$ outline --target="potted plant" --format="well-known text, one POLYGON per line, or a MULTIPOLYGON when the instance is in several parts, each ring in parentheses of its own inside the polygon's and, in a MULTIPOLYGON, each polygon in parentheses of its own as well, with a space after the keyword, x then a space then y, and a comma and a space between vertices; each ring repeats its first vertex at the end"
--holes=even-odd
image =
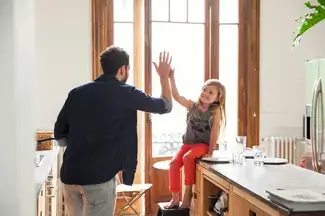
POLYGON ((299 19, 300 23, 295 34, 294 41, 294 45, 298 44, 300 42, 302 35, 317 24, 325 20, 325 0, 317 0, 317 3, 313 4, 309 1, 305 1, 305 5, 309 10, 309 12, 299 19))

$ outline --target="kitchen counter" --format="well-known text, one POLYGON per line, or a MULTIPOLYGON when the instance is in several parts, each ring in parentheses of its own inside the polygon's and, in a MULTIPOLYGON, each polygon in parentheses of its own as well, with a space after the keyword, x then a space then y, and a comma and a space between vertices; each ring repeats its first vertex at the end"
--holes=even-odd
MULTIPOLYGON (((325 192, 325 175, 320 174, 297 166, 291 164, 277 165, 265 165, 259 166, 254 164, 252 159, 247 159, 244 165, 235 165, 231 163, 221 164, 216 164, 199 161, 197 165, 201 171, 197 171, 197 175, 202 175, 201 184, 206 181, 203 176, 208 176, 206 180, 212 179, 210 181, 216 180, 216 184, 220 184, 224 188, 230 193, 234 189, 241 192, 241 196, 249 196, 251 200, 256 199, 262 206, 262 204, 275 211, 273 212, 281 212, 278 214, 267 214, 274 215, 295 215, 295 209, 290 207, 283 207, 271 201, 268 197, 268 194, 264 191, 267 189, 295 189, 306 188, 320 192, 325 192)), ((311 212, 316 212, 323 211, 318 215, 325 215, 325 204, 323 209, 312 209, 311 212)), ((205 186, 198 186, 196 190, 203 190, 205 186)), ((229 206, 230 212, 232 207, 229 206)), ((228 203, 232 203, 230 199, 228 203)), ((311 216, 315 214, 307 214, 311 216)), ((237 215, 235 214, 230 214, 231 215, 237 215)))
POLYGON ((39 167, 35 167, 35 179, 36 191, 36 195, 38 196, 41 190, 41 187, 44 182, 47 178, 51 170, 53 164, 59 152, 60 148, 61 147, 54 147, 53 150, 43 151, 37 151, 40 153, 44 155, 43 161, 41 163, 39 167))

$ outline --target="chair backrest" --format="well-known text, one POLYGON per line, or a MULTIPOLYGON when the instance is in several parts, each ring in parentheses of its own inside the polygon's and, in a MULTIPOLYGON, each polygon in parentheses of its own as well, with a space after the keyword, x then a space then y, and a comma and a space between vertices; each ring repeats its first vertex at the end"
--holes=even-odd
POLYGON ((122 172, 119 172, 115 177, 117 185, 118 185, 122 184, 122 180, 121 182, 122 176, 122 172))

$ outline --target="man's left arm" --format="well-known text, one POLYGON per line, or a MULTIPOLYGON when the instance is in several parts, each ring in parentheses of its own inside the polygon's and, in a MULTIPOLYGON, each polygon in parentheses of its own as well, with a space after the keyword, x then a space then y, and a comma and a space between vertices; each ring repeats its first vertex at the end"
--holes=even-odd
POLYGON ((63 147, 66 145, 66 140, 68 136, 69 130, 69 113, 68 108, 71 97, 71 92, 70 92, 59 114, 55 123, 54 130, 54 136, 58 142, 61 147, 61 143, 60 145, 61 142, 63 147))
MULTIPOLYGON (((132 185, 134 181, 135 177, 136 169, 136 165, 135 167, 130 169, 124 170, 122 170, 122 178, 123 184, 128 185, 132 185)), ((134 164, 137 165, 137 163, 134 164)))

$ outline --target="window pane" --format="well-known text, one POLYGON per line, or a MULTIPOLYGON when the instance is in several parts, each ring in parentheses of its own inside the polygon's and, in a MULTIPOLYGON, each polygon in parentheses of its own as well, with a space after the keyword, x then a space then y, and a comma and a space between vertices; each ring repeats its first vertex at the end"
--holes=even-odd
POLYGON ((127 83, 133 85, 133 23, 115 23, 114 26, 114 45, 118 46, 124 49, 129 53, 130 59, 130 66, 129 77, 127 83))
POLYGON ((188 12, 189 10, 188 21, 191 22, 197 22, 204 23, 205 21, 205 1, 203 0, 188 0, 188 12))
POLYGON ((220 31, 219 54, 219 77, 221 82, 225 85, 226 89, 226 115, 227 121, 226 130, 224 135, 226 140, 230 141, 234 140, 234 137, 237 136, 238 130, 238 67, 238 25, 221 25, 219 31, 220 31))
POLYGON ((170 0, 170 20, 176 22, 186 22, 187 20, 187 0, 170 0))
POLYGON ((152 13, 151 17, 153 21, 168 21, 169 19, 169 1, 167 0, 151 0, 151 7, 152 13))
POLYGON ((238 23, 238 15, 239 11, 238 6, 238 1, 240 0, 219 0, 220 2, 220 15, 219 20, 220 18, 220 23, 238 23))
MULTIPOLYGON (((157 61, 159 57, 159 52, 165 50, 170 52, 173 57, 172 66, 176 68, 175 72, 175 76, 179 92, 184 96, 188 98, 196 101, 200 93, 204 80, 204 24, 186 24, 164 23, 152 23, 152 57, 153 61, 157 61), (173 34, 166 34, 166 32, 173 32, 173 34)), ((172 113, 161 115, 152 115, 152 134, 153 138, 152 153, 153 157, 166 156, 172 156, 178 149, 182 142, 182 136, 185 131, 186 121, 186 110, 174 101, 172 113)), ((152 69, 152 94, 158 97, 161 93, 159 78, 153 66, 152 69)))
POLYGON ((114 21, 117 22, 132 22, 133 20, 133 0, 114 0, 114 21))

